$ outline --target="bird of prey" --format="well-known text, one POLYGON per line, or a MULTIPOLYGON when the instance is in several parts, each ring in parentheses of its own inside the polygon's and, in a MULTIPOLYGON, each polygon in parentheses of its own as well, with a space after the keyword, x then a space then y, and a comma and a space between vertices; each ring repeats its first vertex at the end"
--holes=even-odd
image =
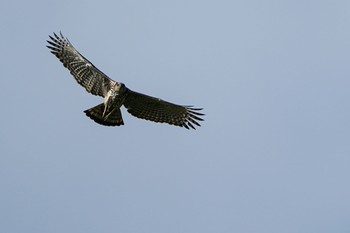
POLYGON ((97 68, 87 59, 76 50, 67 38, 60 33, 60 36, 54 33, 53 36, 49 36, 51 40, 48 40, 50 52, 56 56, 70 72, 79 84, 85 88, 87 92, 104 98, 104 102, 94 107, 84 111, 85 114, 97 123, 106 126, 119 126, 124 124, 120 109, 122 105, 126 108, 129 113, 135 117, 155 122, 166 123, 177 126, 195 129, 195 126, 200 126, 199 122, 204 120, 199 117, 205 114, 199 112, 203 108, 195 108, 192 106, 183 106, 172 103, 153 97, 133 91, 126 87, 123 83, 115 81, 111 79, 97 68))

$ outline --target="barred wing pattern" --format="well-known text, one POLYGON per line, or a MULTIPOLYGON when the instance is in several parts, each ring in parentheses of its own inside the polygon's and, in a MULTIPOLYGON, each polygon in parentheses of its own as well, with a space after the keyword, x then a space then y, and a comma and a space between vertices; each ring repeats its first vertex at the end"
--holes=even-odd
POLYGON ((60 36, 54 33, 54 37, 50 36, 51 41, 46 41, 52 46, 47 46, 51 51, 63 64, 71 73, 79 84, 85 88, 88 92, 92 94, 97 95, 104 97, 110 89, 113 81, 97 68, 87 59, 78 52, 69 41, 68 39, 64 37, 61 32, 60 36))
POLYGON ((178 105, 153 97, 132 91, 129 89, 125 98, 124 105, 129 113, 136 117, 143 119, 162 123, 166 123, 182 127, 195 129, 195 125, 200 127, 200 124, 196 121, 203 121, 203 119, 199 117, 205 114, 197 112, 203 109, 199 108, 194 108, 191 106, 184 106, 178 105))

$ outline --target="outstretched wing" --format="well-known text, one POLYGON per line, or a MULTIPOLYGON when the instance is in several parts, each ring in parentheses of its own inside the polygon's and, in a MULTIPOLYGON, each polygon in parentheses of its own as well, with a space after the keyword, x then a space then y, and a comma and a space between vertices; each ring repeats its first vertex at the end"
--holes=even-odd
POLYGON ((63 36, 61 32, 59 36, 54 33, 54 36, 49 36, 52 41, 46 41, 51 45, 47 46, 51 51, 63 64, 71 73, 79 84, 83 86, 88 92, 92 94, 97 95, 104 97, 107 93, 110 88, 113 81, 97 68, 88 60, 79 53, 73 46, 68 39, 63 36))
POLYGON ((200 124, 196 121, 203 121, 203 119, 199 117, 205 114, 197 112, 203 109, 199 108, 194 108, 191 106, 184 106, 178 105, 156 98, 132 91, 128 90, 125 98, 124 105, 129 113, 136 117, 156 122, 165 123, 171 124, 189 129, 189 127, 195 129, 195 125, 200 127, 200 124))

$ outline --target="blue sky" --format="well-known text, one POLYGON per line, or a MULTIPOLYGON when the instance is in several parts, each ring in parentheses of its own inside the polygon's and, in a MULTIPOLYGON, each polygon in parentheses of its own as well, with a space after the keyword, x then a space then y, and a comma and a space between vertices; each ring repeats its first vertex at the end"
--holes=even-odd
POLYGON ((350 65, 350 1, 271 1, 195 1, 33 1, 6 1, 0 9, 1 30, 0 59, 2 69, 0 100, 2 105, 0 140, 0 232, 36 232, 124 232, 128 233, 149 232, 241 232, 246 233, 345 232, 350 232, 350 168, 350 114, 349 107, 350 65), (48 35, 61 30, 82 54, 113 79, 125 83, 130 89, 180 104, 204 107, 205 121, 195 132, 163 124, 157 124, 135 118, 122 109, 125 125, 121 127, 104 127, 96 124, 84 115, 83 111, 102 102, 101 98, 86 93, 45 46, 48 35))

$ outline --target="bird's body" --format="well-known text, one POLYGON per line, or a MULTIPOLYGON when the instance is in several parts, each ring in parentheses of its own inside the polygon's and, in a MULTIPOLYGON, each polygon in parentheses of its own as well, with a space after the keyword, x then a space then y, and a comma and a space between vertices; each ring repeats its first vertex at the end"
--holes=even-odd
POLYGON ((108 126, 119 126, 124 124, 120 110, 121 106, 125 106, 128 112, 134 116, 140 118, 156 122, 166 123, 182 127, 195 129, 194 125, 201 126, 198 122, 204 120, 198 117, 205 114, 197 112, 202 109, 189 106, 183 106, 164 101, 160 99, 135 92, 127 88, 123 83, 112 80, 98 69, 89 61, 78 52, 69 41, 62 34, 58 35, 54 34, 54 36, 50 36, 51 41, 47 41, 51 46, 47 46, 56 57, 60 59, 64 66, 69 69, 71 73, 78 83, 84 87, 88 92, 94 95, 98 95, 104 98, 104 102, 94 107, 84 111, 88 117, 100 124, 108 126))
POLYGON ((108 91, 106 96, 104 98, 104 111, 102 115, 102 118, 106 120, 107 120, 109 116, 113 111, 113 110, 118 109, 122 106, 125 100, 126 94, 125 94, 127 90, 124 84, 115 82, 112 86, 112 88, 108 91))

